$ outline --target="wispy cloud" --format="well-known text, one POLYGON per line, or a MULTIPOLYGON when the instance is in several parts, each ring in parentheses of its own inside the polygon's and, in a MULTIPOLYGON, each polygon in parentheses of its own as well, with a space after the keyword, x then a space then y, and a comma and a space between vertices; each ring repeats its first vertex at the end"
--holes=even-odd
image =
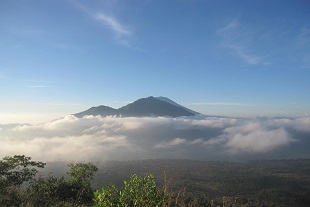
POLYGON ((257 56, 253 55, 249 52, 248 52, 246 48, 239 45, 226 45, 226 47, 232 49, 240 58, 244 59, 247 63, 255 65, 261 63, 261 58, 257 56))
POLYGON ((119 36, 127 36, 131 34, 131 32, 123 25, 116 19, 114 17, 110 16, 107 15, 102 13, 99 13, 95 15, 95 18, 106 25, 106 26, 114 32, 119 36))
POLYGON ((138 49, 133 47, 132 47, 128 39, 133 33, 128 27, 117 18, 111 14, 107 14, 107 12, 103 11, 96 12, 80 3, 76 1, 72 1, 73 4, 78 8, 85 13, 86 13, 92 18, 97 21, 101 23, 108 29, 114 33, 114 38, 117 43, 131 48, 134 49, 138 49))
POLYGON ((53 106, 80 106, 83 104, 69 103, 39 103, 41 104, 53 106))
POLYGON ((298 52, 299 54, 303 54, 301 56, 301 62, 304 64, 300 67, 305 68, 310 68, 310 49, 309 51, 310 45, 310 29, 306 27, 302 28, 297 40, 298 42, 298 50, 302 50, 305 52, 303 53, 298 52))
POLYGON ((48 88, 52 86, 44 85, 30 85, 26 87, 31 88, 48 88))
POLYGON ((22 81, 28 82, 27 83, 27 86, 25 87, 30 88, 49 88, 53 86, 51 85, 52 81, 44 80, 43 80, 27 79, 22 81))
POLYGON ((239 25, 238 21, 235 19, 232 20, 232 21, 227 24, 227 25, 223 27, 218 30, 218 33, 222 35, 227 32, 229 32, 237 28, 239 25))
POLYGON ((196 103, 190 103, 187 105, 207 105, 222 106, 248 106, 252 107, 257 105, 245 103, 241 103, 227 102, 198 102, 196 103))
POLYGON ((254 53, 252 47, 254 40, 253 41, 254 36, 253 32, 250 31, 246 29, 235 19, 223 27, 217 30, 217 33, 221 39, 221 45, 222 47, 230 49, 236 55, 240 58, 244 60, 246 62, 252 65, 255 65, 263 63, 263 57, 262 57, 254 53))
POLYGON ((114 17, 103 13, 104 12, 99 12, 101 13, 98 13, 94 16, 96 20, 102 23, 110 30, 114 33, 114 39, 115 39, 117 43, 130 47, 131 47, 130 42, 129 44, 128 38, 132 33, 127 27, 114 17))
POLYGON ((300 33, 298 37, 298 40, 301 45, 309 44, 310 42, 310 29, 308 28, 302 28, 300 33))

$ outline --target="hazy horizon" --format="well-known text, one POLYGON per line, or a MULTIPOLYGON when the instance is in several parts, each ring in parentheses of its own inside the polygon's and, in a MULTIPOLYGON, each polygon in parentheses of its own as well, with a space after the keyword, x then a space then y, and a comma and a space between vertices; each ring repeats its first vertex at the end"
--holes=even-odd
MULTIPOLYGON (((14 114, 5 113, 0 115, 4 122, 0 122, 0 125, 23 124, 38 125, 53 121, 59 119, 63 118, 70 115, 84 111, 92 107, 105 106, 111 107, 117 109, 135 101, 120 102, 112 106, 104 104, 95 105, 83 106, 79 104, 75 104, 71 109, 72 113, 66 114, 66 112, 61 112, 61 110, 58 111, 56 110, 63 106, 60 104, 46 104, 50 106, 48 110, 57 113, 49 114, 41 114, 46 117, 37 119, 41 115, 39 114, 32 116, 34 117, 29 117, 30 114, 14 114), (18 121, 13 121, 11 120, 20 120, 18 121)), ((257 114, 247 113, 244 111, 237 114, 231 114, 224 111, 220 112, 214 111, 209 114, 206 114, 199 111, 195 110, 196 107, 189 108, 190 106, 203 105, 200 103, 191 103, 193 104, 179 105, 186 107, 191 110, 195 111, 203 115, 214 117, 219 117, 223 116, 223 117, 240 119, 247 118, 264 118, 268 119, 277 118, 283 118, 292 119, 296 118, 309 117, 309 114, 305 112, 305 113, 300 115, 296 115, 290 114, 291 115, 271 114, 268 115, 264 114, 257 114)), ((220 102, 216 103, 203 103, 204 105, 215 106, 230 107, 228 106, 235 107, 250 107, 255 105, 247 105, 239 103, 223 103, 220 102)), ((159 96, 162 97, 167 98, 169 97, 159 96)), ((140 98, 146 98, 145 96, 140 98)))

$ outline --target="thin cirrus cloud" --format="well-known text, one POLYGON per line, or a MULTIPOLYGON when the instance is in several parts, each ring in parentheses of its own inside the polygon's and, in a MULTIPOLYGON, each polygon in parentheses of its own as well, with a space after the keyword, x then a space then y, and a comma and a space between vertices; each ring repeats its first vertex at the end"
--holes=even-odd
POLYGON ((0 125, 0 157, 18 154, 24 154, 33 158, 48 161, 55 161, 59 160, 70 161, 122 160, 168 158, 177 158, 211 160, 230 160, 234 161, 251 159, 300 158, 309 158, 310 136, 310 117, 303 117, 292 119, 281 118, 277 119, 240 119, 209 117, 184 118, 152 117, 137 118, 133 117, 126 118, 91 116, 80 118, 70 115, 56 120, 36 125, 0 125))
POLYGON ((130 47, 130 43, 129 42, 128 37, 132 35, 132 31, 127 28, 129 27, 126 26, 119 20, 115 17, 111 15, 109 15, 105 12, 104 11, 96 12, 89 8, 76 1, 71 2, 78 8, 82 11, 87 14, 93 19, 101 23, 108 29, 114 33, 114 38, 117 43, 130 47))
POLYGON ((110 30, 114 33, 114 39, 117 43, 131 48, 132 47, 128 39, 132 32, 118 20, 115 17, 107 15, 101 12, 102 13, 98 13, 94 16, 96 20, 102 23, 103 24, 110 30))
POLYGON ((235 52, 239 57, 243 59, 248 63, 254 65, 261 63, 261 58, 252 54, 248 51, 247 50, 245 47, 238 45, 227 45, 226 47, 234 51, 235 51, 235 52))
POLYGON ((198 103, 191 103, 188 105, 206 105, 221 106, 246 106, 253 107, 257 105, 245 103, 241 103, 227 102, 200 102, 198 103))
POLYGON ((301 50, 307 50, 308 52, 301 56, 301 61, 303 64, 302 68, 310 68, 310 50, 309 52, 310 44, 310 28, 305 27, 303 28, 302 28, 299 36, 298 37, 298 49, 301 50))
POLYGON ((24 80, 22 81, 26 82, 27 85, 25 86, 28 88, 49 88, 53 86, 51 84, 54 82, 47 80, 40 80, 30 79, 26 79, 28 80, 24 80))
POLYGON ((52 86, 47 85, 30 85, 26 87, 31 88, 48 88, 52 86))
POLYGON ((305 27, 306 28, 302 28, 300 33, 298 37, 298 40, 301 45, 309 44, 310 42, 310 29, 305 27))
POLYGON ((95 15, 95 18, 99 21, 103 23, 117 35, 120 36, 128 36, 132 33, 128 29, 117 20, 113 17, 102 13, 99 13, 95 15))
POLYGON ((253 52, 252 46, 253 44, 253 39, 255 35, 251 32, 245 29, 242 25, 235 19, 229 23, 225 26, 217 30, 217 34, 221 39, 221 46, 230 50, 231 51, 240 58, 249 64, 254 65, 260 64, 263 63, 263 57, 259 56, 253 52))

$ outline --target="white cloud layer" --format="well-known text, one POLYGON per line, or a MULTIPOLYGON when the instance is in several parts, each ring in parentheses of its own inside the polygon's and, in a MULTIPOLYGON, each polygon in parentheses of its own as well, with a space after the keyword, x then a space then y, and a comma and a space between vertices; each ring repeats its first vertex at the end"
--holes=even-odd
POLYGON ((207 117, 185 118, 155 118, 151 117, 139 118, 125 118, 90 116, 79 118, 72 116, 67 116, 57 120, 37 125, 0 125, 0 157, 17 154, 24 154, 39 160, 50 161, 60 160, 71 161, 106 160, 126 160, 152 158, 173 158, 231 160, 240 160, 266 158, 298 158, 303 157, 310 158, 309 148, 310 144, 310 117, 304 117, 293 119, 240 119, 207 117))

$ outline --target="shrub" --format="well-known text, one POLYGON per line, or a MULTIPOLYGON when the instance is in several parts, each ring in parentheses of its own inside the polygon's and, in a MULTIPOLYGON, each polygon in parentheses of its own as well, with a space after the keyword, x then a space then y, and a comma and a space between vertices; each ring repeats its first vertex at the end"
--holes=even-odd
POLYGON ((65 180, 64 177, 56 178, 52 176, 48 176, 47 178, 41 178, 32 181, 27 191, 27 196, 28 204, 32 206, 51 206, 57 203, 71 203, 75 205, 86 205, 92 203, 93 194, 93 190, 91 187, 90 182, 98 168, 94 164, 90 163, 85 164, 83 163, 78 163, 76 164, 69 164, 70 169, 67 173, 71 176, 69 180, 65 180))
POLYGON ((7 156, 3 158, 0 162, 0 206, 17 206, 22 200, 22 194, 20 188, 21 185, 25 182, 32 180, 38 171, 37 168, 44 168, 45 163, 41 162, 31 161, 31 158, 24 155, 15 155, 12 157, 7 156))
POLYGON ((102 188, 101 191, 96 191, 94 194, 94 199, 93 199, 95 203, 94 207, 113 207, 111 206, 120 207, 146 207, 150 206, 154 207, 159 206, 163 206, 165 202, 165 198, 163 194, 162 196, 157 189, 154 177, 152 174, 144 177, 140 177, 134 174, 130 177, 129 181, 124 181, 124 188, 120 191, 113 185, 107 186, 107 188, 102 188))

